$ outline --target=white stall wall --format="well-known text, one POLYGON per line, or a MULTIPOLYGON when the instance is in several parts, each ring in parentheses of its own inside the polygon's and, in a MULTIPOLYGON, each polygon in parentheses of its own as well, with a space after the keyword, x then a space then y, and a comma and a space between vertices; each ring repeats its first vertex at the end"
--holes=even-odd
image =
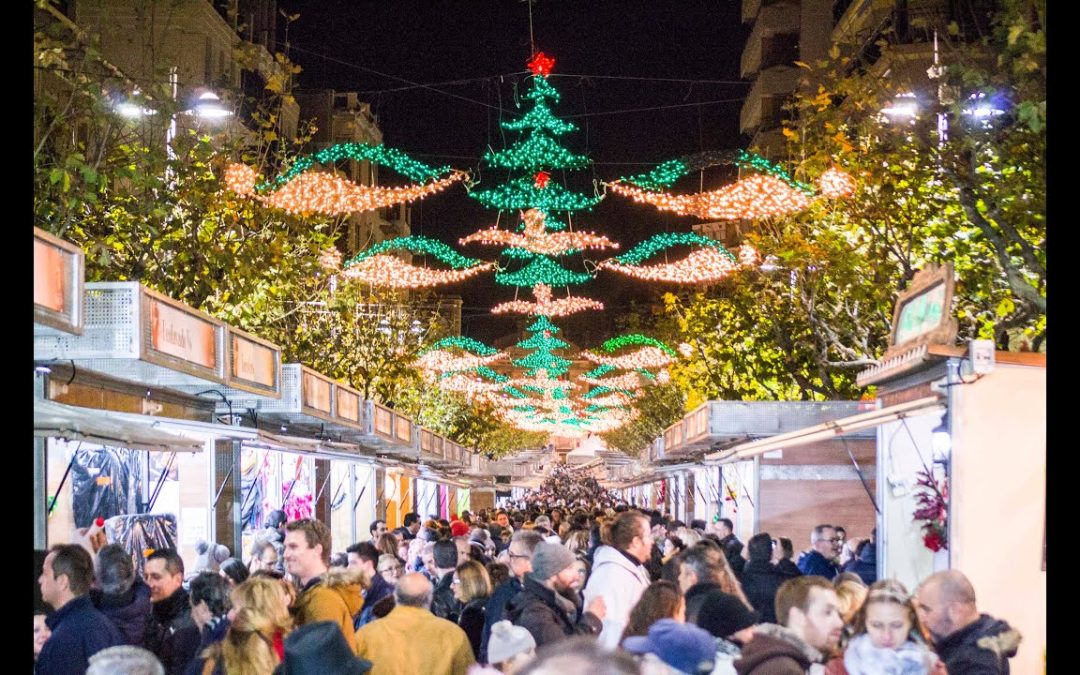
MULTIPOLYGON (((922 521, 915 521, 912 516, 917 509, 915 488, 916 472, 932 466, 931 431, 940 424, 944 413, 938 412, 884 424, 878 428, 877 487, 877 498, 883 524, 878 527, 878 562, 882 578, 899 579, 911 592, 924 579, 935 571, 935 553, 926 548, 923 542, 922 521)), ((945 569, 948 553, 939 552, 937 569, 945 569)))
POLYGON ((1046 575, 1043 558, 1046 496, 1046 368, 998 364, 993 371, 971 384, 954 387, 950 525, 952 567, 967 575, 975 587, 979 610, 1007 621, 1024 636, 1018 653, 1011 663, 1012 673, 1043 673, 1043 656, 1046 644, 1046 575))
POLYGON ((377 519, 377 502, 376 469, 375 465, 353 464, 352 469, 353 479, 349 507, 353 509, 356 529, 356 539, 361 542, 370 540, 369 525, 377 519))

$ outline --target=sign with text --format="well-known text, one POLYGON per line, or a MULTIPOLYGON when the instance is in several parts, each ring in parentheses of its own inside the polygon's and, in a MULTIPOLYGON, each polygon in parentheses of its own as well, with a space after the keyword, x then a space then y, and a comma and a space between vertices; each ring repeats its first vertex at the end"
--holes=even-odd
POLYGON ((240 380, 269 389, 276 389, 277 383, 277 366, 278 356, 277 351, 260 343, 231 332, 231 352, 232 356, 230 372, 232 378, 240 380))
POLYGON ((895 305, 891 337, 885 358, 922 344, 952 344, 957 334, 957 322, 952 316, 952 302, 954 286, 953 266, 949 263, 942 265, 932 265, 918 272, 912 279, 907 289, 899 294, 895 305))
POLYGON ((323 378, 312 372, 304 370, 302 377, 302 405, 331 415, 331 395, 332 385, 330 381, 323 378))
POLYGON ((215 370, 218 360, 216 337, 216 325, 197 316, 174 307, 156 298, 149 297, 148 302, 151 327, 151 346, 154 350, 209 369, 215 370))

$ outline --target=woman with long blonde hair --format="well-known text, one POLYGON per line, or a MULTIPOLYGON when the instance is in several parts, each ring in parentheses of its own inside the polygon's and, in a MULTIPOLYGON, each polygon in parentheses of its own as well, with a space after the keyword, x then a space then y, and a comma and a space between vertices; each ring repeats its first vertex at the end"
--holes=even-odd
POLYGON ((288 609, 288 595, 283 581, 263 576, 253 576, 236 587, 231 594, 233 606, 229 616, 231 623, 224 640, 209 647, 201 656, 203 660, 201 675, 270 675, 284 657, 283 639, 292 628, 292 621, 288 609))

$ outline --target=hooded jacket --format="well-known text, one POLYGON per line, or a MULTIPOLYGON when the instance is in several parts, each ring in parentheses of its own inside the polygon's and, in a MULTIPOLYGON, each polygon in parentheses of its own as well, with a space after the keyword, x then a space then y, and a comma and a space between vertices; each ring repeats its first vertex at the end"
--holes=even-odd
POLYGON ((595 635, 600 632, 602 625, 600 619, 590 612, 584 612, 579 620, 577 617, 578 609, 572 602, 536 580, 530 575, 526 576, 522 591, 507 604, 505 615, 513 624, 526 628, 532 635, 538 648, 546 644, 558 641, 575 634, 595 635))
POLYGON ((754 636, 742 649, 740 657, 733 662, 738 675, 805 675, 813 664, 820 664, 823 658, 822 653, 809 645, 787 628, 774 624, 761 624, 756 627, 754 636))
POLYGON ((789 578, 776 569, 769 560, 750 560, 744 566, 741 579, 742 588, 751 605, 761 614, 762 621, 766 623, 776 623, 775 606, 775 597, 779 586, 789 578))
POLYGON ((126 592, 115 594, 106 594, 97 589, 92 589, 89 594, 93 605, 117 627, 124 639, 124 644, 133 646, 146 647, 154 628, 154 623, 149 586, 137 578, 133 585, 126 592))
POLYGON ((943 638, 935 646, 950 675, 1010 675, 1008 659, 1014 657, 1021 640, 1021 634, 1012 628, 1005 622, 986 614, 981 614, 979 619, 970 625, 943 638))
POLYGON ((608 649, 613 649, 617 646, 629 618, 630 611, 637 603, 645 589, 651 582, 649 574, 641 564, 634 565, 627 556, 617 549, 603 544, 595 550, 592 572, 583 593, 586 606, 597 596, 603 597, 606 605, 606 612, 599 640, 602 645, 608 649))
POLYGON ((357 570, 348 568, 332 568, 323 575, 308 582, 297 600, 294 612, 297 626, 320 621, 331 621, 338 624, 347 642, 355 648, 354 618, 360 611, 364 602, 361 593, 364 581, 362 573, 357 570))

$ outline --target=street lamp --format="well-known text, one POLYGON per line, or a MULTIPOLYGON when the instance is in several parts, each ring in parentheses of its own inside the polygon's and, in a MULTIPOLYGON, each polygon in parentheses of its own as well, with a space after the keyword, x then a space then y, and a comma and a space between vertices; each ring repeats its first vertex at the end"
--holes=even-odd
POLYGON ((233 113, 222 105, 220 97, 211 91, 206 91, 199 95, 192 110, 188 111, 200 118, 210 120, 215 120, 224 118, 232 115, 233 113))

